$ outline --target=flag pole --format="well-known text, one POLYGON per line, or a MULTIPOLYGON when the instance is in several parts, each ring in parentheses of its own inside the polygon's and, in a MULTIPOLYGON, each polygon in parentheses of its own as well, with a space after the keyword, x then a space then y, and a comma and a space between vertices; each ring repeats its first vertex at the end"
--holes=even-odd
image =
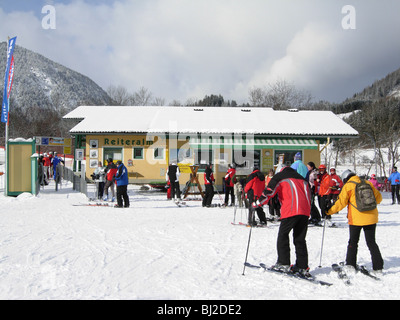
MULTIPOLYGON (((4 182, 4 195, 7 196, 8 194, 8 145, 9 125, 9 112, 8 110, 7 121, 5 124, 5 163, 4 182)), ((9 46, 10 38, 8 35, 7 46, 7 53, 9 50, 9 46)), ((7 85, 6 82, 5 85, 7 85)), ((6 68, 7 70, 7 65, 6 68)))
POLYGON ((9 126, 9 98, 11 91, 12 84, 14 72, 14 65, 13 54, 15 46, 16 39, 17 37, 12 38, 8 37, 7 48, 7 60, 5 74, 4 88, 3 99, 3 103, 1 111, 1 120, 5 125, 5 167, 6 175, 4 180, 5 184, 4 190, 7 197, 8 191, 8 170, 9 166, 8 161, 8 152, 9 126))

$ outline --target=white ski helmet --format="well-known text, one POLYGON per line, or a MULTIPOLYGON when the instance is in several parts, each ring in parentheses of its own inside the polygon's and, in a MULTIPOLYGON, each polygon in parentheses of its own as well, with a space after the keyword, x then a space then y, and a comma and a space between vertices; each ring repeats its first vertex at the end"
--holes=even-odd
POLYGON ((342 181, 345 183, 353 176, 355 176, 355 173, 353 172, 349 169, 348 169, 344 171, 341 176, 342 181))

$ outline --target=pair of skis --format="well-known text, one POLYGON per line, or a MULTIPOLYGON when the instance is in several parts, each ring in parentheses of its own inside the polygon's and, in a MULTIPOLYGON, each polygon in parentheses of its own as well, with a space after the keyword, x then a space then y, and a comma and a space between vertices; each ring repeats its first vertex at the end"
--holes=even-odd
POLYGON ((93 203, 85 203, 73 204, 73 206, 83 206, 100 207, 114 207, 115 205, 115 203, 100 202, 97 202, 93 203))
MULTIPOLYGON (((234 206, 234 215, 233 222, 230 223, 233 225, 237 225, 241 226, 252 227, 249 223, 237 222, 236 221, 236 215, 238 207, 239 206, 234 206)), ((259 224, 254 224, 253 227, 258 228, 267 228, 267 223, 257 223, 259 224)), ((272 219, 268 219, 265 221, 270 222, 276 222, 276 221, 272 219)), ((254 211, 252 212, 253 216, 255 214, 254 211)))
POLYGON ((245 223, 241 222, 235 223, 236 222, 231 222, 232 225, 241 226, 247 227, 251 228, 249 227, 260 228, 267 228, 267 224, 259 224, 251 226, 250 224, 245 223))
MULTIPOLYGON (((307 281, 311 283, 320 285, 325 286, 331 286, 332 283, 327 282, 316 279, 314 276, 310 277, 307 277, 300 274, 289 271, 278 270, 271 267, 267 267, 263 262, 258 265, 254 265, 250 263, 246 262, 245 265, 246 267, 258 269, 263 269, 266 271, 274 273, 279 273, 289 277, 307 281)), ((344 263, 340 263, 338 264, 332 264, 333 271, 337 272, 339 278, 343 280, 346 285, 351 285, 352 283, 349 276, 347 274, 344 269, 344 263)), ((382 280, 380 278, 375 276, 368 271, 364 266, 357 266, 356 271, 374 280, 378 281, 382 280)))
MULTIPOLYGON (((347 274, 345 268, 344 269, 345 264, 342 262, 338 263, 340 264, 332 264, 332 269, 336 272, 337 272, 339 278, 343 280, 346 285, 350 285, 352 284, 350 276, 347 274)), ((359 272, 364 275, 374 280, 379 281, 380 281, 380 278, 375 276, 368 271, 365 266, 361 266, 357 265, 355 269, 355 272, 359 272)))
POLYGON ((111 203, 105 202, 90 202, 88 203, 83 203, 73 204, 73 206, 80 206, 97 207, 106 207, 115 208, 119 208, 115 202, 109 202, 111 203))
POLYGON ((268 272, 281 274, 290 277, 297 279, 304 280, 314 284, 316 284, 324 286, 330 286, 333 284, 327 282, 316 279, 314 276, 310 277, 307 277, 298 273, 296 273, 288 271, 288 272, 281 270, 275 269, 271 267, 267 267, 264 263, 260 263, 259 265, 254 265, 247 262, 246 261, 245 266, 250 268, 263 269, 268 272))
POLYGON ((176 201, 173 199, 173 201, 172 199, 173 203, 179 207, 186 207, 187 205, 185 201, 180 200, 176 201))
MULTIPOLYGON (((90 202, 88 203, 82 203, 72 205, 74 206, 83 206, 100 207, 115 207, 115 203, 101 202, 90 202)), ((187 205, 185 201, 173 201, 173 203, 179 207, 186 207, 187 205)))

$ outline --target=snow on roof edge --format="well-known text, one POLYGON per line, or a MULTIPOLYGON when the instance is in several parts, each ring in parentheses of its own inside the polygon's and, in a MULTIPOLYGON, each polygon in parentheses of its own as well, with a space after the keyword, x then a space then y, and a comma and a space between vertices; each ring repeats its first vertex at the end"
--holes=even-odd
POLYGON ((344 137, 357 137, 359 133, 331 111, 314 111, 302 110, 295 112, 291 112, 284 110, 277 111, 270 108, 211 107, 159 107, 149 106, 145 107, 113 106, 80 106, 63 117, 65 119, 81 119, 82 121, 70 130, 70 134, 100 134, 115 133, 124 134, 155 133, 190 133, 229 134, 242 133, 273 136, 302 136, 333 137, 337 138, 344 137), (125 112, 126 117, 118 117, 118 121, 112 121, 110 114, 119 114, 125 112))

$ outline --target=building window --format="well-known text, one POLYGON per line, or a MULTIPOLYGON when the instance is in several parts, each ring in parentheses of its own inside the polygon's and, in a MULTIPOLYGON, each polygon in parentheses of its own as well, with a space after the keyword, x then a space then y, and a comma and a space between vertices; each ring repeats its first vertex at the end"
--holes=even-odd
POLYGON ((260 150, 247 150, 243 149, 245 150, 234 150, 232 154, 233 159, 232 163, 236 163, 235 164, 237 168, 246 169, 251 169, 251 170, 256 166, 261 169, 260 165, 261 163, 261 154, 260 150))
POLYGON ((182 148, 178 149, 170 149, 169 152, 169 163, 175 162, 176 163, 183 163, 192 162, 189 160, 193 158, 193 153, 192 149, 189 149, 182 148))
POLYGON ((195 151, 195 164, 198 164, 199 166, 199 170, 200 172, 205 170, 207 164, 212 163, 214 158, 213 155, 213 150, 209 150, 200 149, 196 150, 195 151))
POLYGON ((140 160, 144 159, 144 149, 142 148, 135 148, 137 147, 133 148, 133 158, 136 160, 140 160))
POLYGON ((228 153, 220 153, 219 156, 219 164, 222 165, 227 165, 228 163, 228 153))
POLYGON ((304 163, 304 159, 302 150, 275 150, 274 163, 274 165, 278 165, 281 159, 283 158, 283 163, 289 166, 294 163, 294 157, 297 152, 300 152, 302 155, 302 159, 304 163))
POLYGON ((122 156, 123 152, 123 148, 104 148, 103 151, 103 164, 106 165, 107 165, 106 159, 112 158, 114 163, 119 160, 123 161, 122 156))
POLYGON ((154 159, 157 160, 163 160, 164 158, 164 148, 155 148, 154 151, 154 159))

